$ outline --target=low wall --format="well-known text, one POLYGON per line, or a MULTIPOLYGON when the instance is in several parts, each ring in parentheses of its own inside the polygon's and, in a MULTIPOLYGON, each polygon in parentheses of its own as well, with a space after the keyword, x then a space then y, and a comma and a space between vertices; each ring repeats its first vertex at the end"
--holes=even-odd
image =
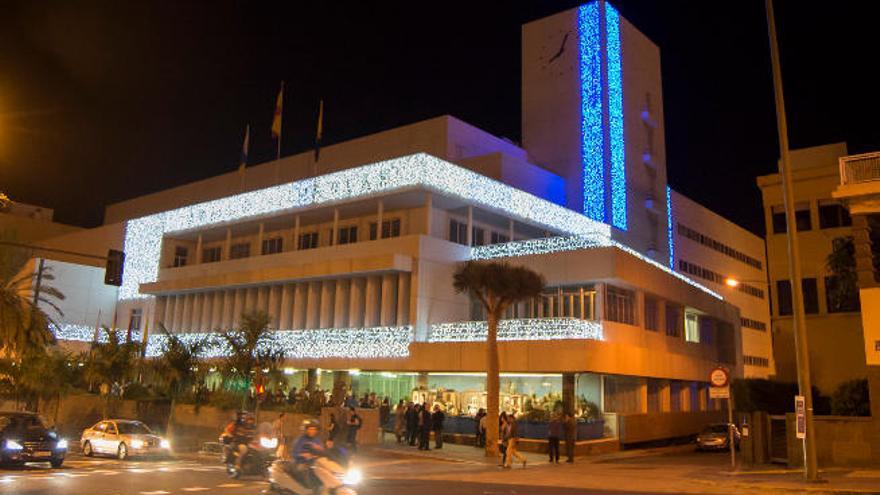
POLYGON ((693 436, 711 423, 726 422, 726 412, 718 411, 694 411, 690 412, 627 413, 618 413, 618 429, 620 441, 622 445, 693 436))
MULTIPOLYGON (((856 466, 875 465, 880 463, 880 426, 870 417, 826 416, 814 416, 817 459, 820 466, 856 466)), ((788 462, 790 467, 801 467, 803 463, 803 447, 802 440, 796 438, 796 415, 789 412, 786 416, 786 428, 788 448, 788 462)))

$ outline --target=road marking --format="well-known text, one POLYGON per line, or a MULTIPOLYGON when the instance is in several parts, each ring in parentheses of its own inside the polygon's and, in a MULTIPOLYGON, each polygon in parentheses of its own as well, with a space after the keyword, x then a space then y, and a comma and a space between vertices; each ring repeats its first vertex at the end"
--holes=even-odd
POLYGON ((223 484, 217 485, 217 488, 239 488, 245 486, 244 483, 227 483, 223 484))
POLYGON ((191 487, 183 488, 182 490, 186 492, 193 492, 206 491, 211 489, 209 488, 196 486, 198 487, 191 487))
POLYGON ((144 491, 138 492, 142 495, 167 495, 171 493, 171 492, 161 490, 156 490, 158 491, 144 491))

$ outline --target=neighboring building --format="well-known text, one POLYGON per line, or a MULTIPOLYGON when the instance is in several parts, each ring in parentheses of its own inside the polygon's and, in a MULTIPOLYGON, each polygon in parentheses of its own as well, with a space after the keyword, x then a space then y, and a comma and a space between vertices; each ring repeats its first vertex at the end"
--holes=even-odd
MULTIPOLYGON (((828 298, 828 288, 835 283, 826 265, 834 239, 853 236, 852 221, 848 211, 832 194, 839 182, 838 158, 847 154, 845 142, 791 151, 794 199, 796 211, 796 228, 800 242, 804 303, 813 382, 824 394, 830 395, 840 383, 851 379, 864 378, 866 374, 863 333, 857 293, 842 304, 833 304, 828 298)), ((792 322, 792 302, 781 178, 778 173, 757 178, 757 182, 762 191, 767 233, 768 266, 773 300, 773 314, 772 321, 777 375, 780 380, 796 382, 796 368, 792 322)))
MULTIPOLYGON (((749 280, 765 273, 754 238, 679 195, 679 221, 759 260, 762 267, 729 266, 727 258, 670 236, 658 48, 604 2, 592 2, 523 27, 523 148, 446 115, 324 148, 317 164, 309 152, 247 168, 244 179, 234 172, 111 205, 91 247, 96 252, 123 247, 126 253, 124 282, 118 293, 116 324, 148 340, 151 355, 162 342, 155 329, 160 325, 178 334, 202 334, 236 326, 243 311, 266 310, 289 357, 291 385, 315 384, 329 389, 334 379, 349 380, 358 393, 369 391, 398 398, 443 400, 452 412, 470 413, 484 404, 485 324, 478 304, 452 289, 452 275, 461 261, 495 258, 527 266, 545 275, 548 287, 542 296, 511 308, 501 329, 502 398, 505 409, 516 410, 556 399, 589 401, 620 418, 622 443, 693 434, 704 422, 720 418, 708 394, 708 373, 721 364, 736 377, 743 376, 743 345, 752 356, 770 357, 769 340, 740 330, 742 320, 767 321, 757 302, 670 268, 670 245, 695 264, 749 280)), ((70 321, 58 331, 63 339, 90 340, 95 325, 70 321)), ((749 364, 748 373, 763 377, 773 369, 749 364)), ((62 242, 76 244, 84 239, 69 237, 62 242)))
POLYGON ((79 227, 53 222, 54 210, 48 208, 16 202, 11 202, 0 210, 0 240, 22 243, 29 243, 84 229, 79 227))

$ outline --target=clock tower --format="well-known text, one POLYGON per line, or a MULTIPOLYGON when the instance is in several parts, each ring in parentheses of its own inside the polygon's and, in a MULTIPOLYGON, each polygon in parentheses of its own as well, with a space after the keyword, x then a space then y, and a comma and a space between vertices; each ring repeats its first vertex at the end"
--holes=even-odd
POLYGON ((566 182, 566 206, 612 226, 617 239, 663 263, 668 262, 666 177, 659 48, 621 16, 611 3, 604 0, 595 0, 573 9, 525 24, 522 29, 522 129, 523 145, 532 161, 562 176, 566 182))

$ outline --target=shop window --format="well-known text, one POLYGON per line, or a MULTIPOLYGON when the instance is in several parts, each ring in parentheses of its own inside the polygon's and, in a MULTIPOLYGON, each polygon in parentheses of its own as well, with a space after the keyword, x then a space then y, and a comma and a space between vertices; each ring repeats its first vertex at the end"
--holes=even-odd
POLYGON ((238 243, 232 245, 230 249, 230 259, 238 259, 245 258, 250 256, 250 243, 238 243))
POLYGON ((275 238, 265 239, 262 242, 262 254, 265 255, 274 254, 282 252, 283 240, 280 236, 275 238))
POLYGON ((217 246, 203 249, 202 254, 202 263, 207 263, 216 262, 220 261, 221 257, 221 247, 217 246))
POLYGON ((188 253, 188 248, 184 246, 175 246, 173 263, 172 266, 175 267, 182 267, 187 265, 188 253))

